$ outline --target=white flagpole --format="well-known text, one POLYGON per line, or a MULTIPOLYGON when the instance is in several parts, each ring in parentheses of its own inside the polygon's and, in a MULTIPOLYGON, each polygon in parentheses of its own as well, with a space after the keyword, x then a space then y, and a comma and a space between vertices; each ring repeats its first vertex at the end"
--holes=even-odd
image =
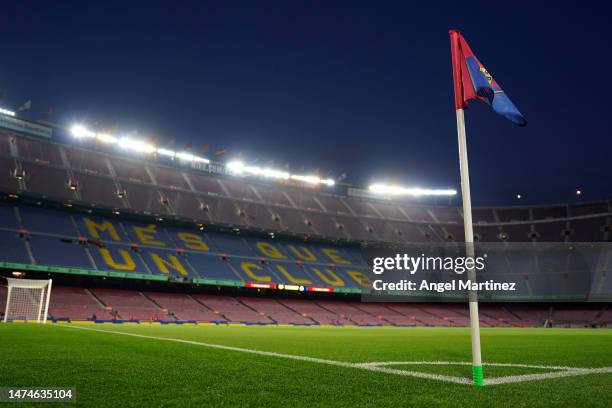
MULTIPOLYGON (((462 197, 465 237, 466 257, 475 257, 470 189, 469 176, 467 146, 464 113, 464 109, 456 109, 460 167, 462 197)), ((471 336, 472 356, 473 362, 472 366, 473 382, 474 386, 483 386, 484 383, 481 354, 480 333, 477 295, 476 291, 469 291, 469 305, 471 336)), ((468 278, 471 282, 475 282, 475 271, 473 268, 468 270, 468 278)))

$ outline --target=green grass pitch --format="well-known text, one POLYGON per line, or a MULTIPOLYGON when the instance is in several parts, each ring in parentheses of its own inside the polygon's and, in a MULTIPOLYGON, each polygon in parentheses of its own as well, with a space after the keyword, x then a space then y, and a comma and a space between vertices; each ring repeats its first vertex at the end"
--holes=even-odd
MULTIPOLYGON (((609 407, 612 400, 612 372, 486 386, 482 388, 448 382, 343 366, 203 346, 198 343, 204 343, 350 363, 431 361, 470 362, 470 338, 468 328, 445 328, 237 326, 132 324, 76 325, 83 328, 193 341, 188 343, 69 328, 65 325, 13 324, 0 324, 2 351, 0 370, 0 386, 63 386, 76 388, 77 406, 193 406, 364 407, 452 406, 457 407, 502 406, 560 406, 609 407)), ((556 329, 496 329, 482 329, 483 358, 487 362, 592 368, 612 366, 612 330, 556 329)), ((394 364, 384 367, 465 378, 470 376, 471 366, 453 365, 394 364)), ((485 379, 548 372, 553 370, 538 368, 485 366, 485 379)))

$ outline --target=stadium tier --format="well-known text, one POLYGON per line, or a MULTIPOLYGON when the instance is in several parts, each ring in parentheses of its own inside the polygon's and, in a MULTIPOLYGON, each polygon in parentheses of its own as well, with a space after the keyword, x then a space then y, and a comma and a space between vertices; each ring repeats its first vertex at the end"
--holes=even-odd
MULTIPOLYGON (((103 217, 81 210, 60 210, 0 201, 0 268, 55 272, 69 274, 112 277, 266 289, 282 289, 311 292, 364 293, 372 287, 363 247, 354 244, 272 237, 264 234, 244 234, 233 231, 211 230, 191 224, 172 223, 151 218, 146 223, 123 217, 103 217)), ((529 254, 514 249, 502 256, 489 257, 488 266, 496 275, 513 281, 521 292, 537 300, 539 296, 573 293, 563 289, 574 287, 572 270, 588 271, 570 248, 562 251, 552 250, 529 254), (559 273, 559 279, 550 280, 551 273, 559 273)), ((609 277, 612 252, 608 251, 585 262, 594 263, 590 280, 583 283, 595 301, 612 292, 612 281, 609 277)), ((362 309, 347 306, 346 310, 332 310, 343 318, 366 324, 378 324, 362 314, 362 309)), ((153 310, 139 310, 139 305, 114 304, 121 314, 139 319, 152 314, 153 310)), ((468 318, 463 312, 439 316, 433 313, 427 319, 443 318, 457 322, 468 318)), ((267 307, 261 310, 255 305, 250 306, 259 312, 267 312, 267 307)), ((99 294, 101 298, 111 294, 99 294)))
POLYGON ((307 288, 330 287, 338 290, 348 288, 357 289, 364 286, 366 265, 358 248, 328 244, 259 238, 181 228, 98 217, 84 213, 74 213, 34 207, 7 205, 3 203, 0 209, 0 245, 2 249, 2 262, 130 273, 142 276, 158 276, 197 281, 233 281, 264 285, 294 285, 307 288))
MULTIPOLYGON (((358 197, 338 188, 325 192, 315 189, 219 174, 208 168, 196 168, 175 163, 131 158, 115 153, 0 131, 0 266, 5 270, 20 270, 163 282, 261 289, 289 289, 298 292, 357 294, 370 287, 362 249, 372 243, 399 244, 431 242, 437 243, 463 241, 462 213, 458 207, 418 205, 401 201, 358 197)), ((54 319, 78 319, 266 324, 329 325, 468 326, 469 316, 466 305, 361 303, 333 298, 279 298, 176 293, 149 290, 137 291, 114 287, 92 287, 82 283, 81 288, 61 286, 55 287, 49 313, 54 319)), ((474 210, 476 238, 483 242, 599 242, 611 240, 612 207, 609 202, 529 207, 479 208, 474 210)), ((546 321, 561 325, 607 324, 610 312, 597 306, 590 308, 511 304, 505 306, 482 304, 481 326, 540 326, 546 321)), ((559 270, 570 257, 552 258, 539 254, 538 259, 518 257, 495 267, 513 269, 513 277, 524 292, 535 293, 548 283, 535 270, 559 270)), ((600 266, 592 285, 592 293, 610 293, 609 263, 600 266)))
MULTIPOLYGON (((250 297, 243 296, 237 297, 195 294, 156 292, 99 288, 89 288, 58 286, 54 290, 49 309, 49 317, 54 320, 135 321, 158 321, 166 323, 180 322, 261 324, 364 326, 469 326, 469 312, 466 304, 402 304, 360 303, 336 300, 312 301, 297 299, 250 297)), ((480 321, 483 327, 542 327, 546 321, 562 327, 590 327, 594 325, 605 325, 610 323, 609 311, 603 306, 563 305, 538 305, 484 304, 480 321)))
MULTIPOLYGON (((79 140, 72 140, 73 144, 59 143, 0 130, 0 189, 4 192, 111 210, 124 211, 224 226, 338 240, 369 241, 397 243, 431 241, 463 241, 462 212, 458 207, 417 205, 399 201, 357 197, 348 190, 338 187, 326 193, 313 188, 248 179, 215 172, 215 166, 198 169, 177 161, 147 160, 124 156, 86 144, 79 146, 79 140)), ((476 208, 474 214, 476 240, 489 242, 509 241, 514 242, 590 242, 609 241, 612 209, 609 202, 529 207, 476 208)))

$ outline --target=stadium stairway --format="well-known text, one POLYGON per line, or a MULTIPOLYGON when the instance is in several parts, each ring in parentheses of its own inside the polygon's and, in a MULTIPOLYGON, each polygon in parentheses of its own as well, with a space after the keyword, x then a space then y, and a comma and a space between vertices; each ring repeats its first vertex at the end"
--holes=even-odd
POLYGON ((331 311, 324 308, 317 304, 317 302, 301 299, 283 299, 278 301, 285 306, 303 316, 311 319, 321 325, 334 325, 338 326, 347 325, 353 325, 353 322, 342 317, 331 311))
POLYGON ((162 309, 166 309, 171 316, 178 321, 194 321, 214 323, 227 323, 227 319, 220 313, 216 313, 205 305, 199 302, 191 296, 186 294, 158 292, 143 292, 146 297, 156 304, 162 309))
POLYGON ((385 325, 385 321, 354 307, 349 302, 323 301, 317 301, 316 303, 322 308, 332 313, 341 318, 351 322, 356 325, 373 326, 380 326, 385 325))
POLYGON ((113 309, 122 320, 150 320, 154 321, 163 320, 175 320, 168 315, 168 311, 160 308, 153 302, 146 297, 142 292, 138 292, 120 289, 95 288, 91 290, 102 302, 113 309))
POLYGON ((368 314, 374 316, 389 325, 398 326, 416 326, 416 321, 405 316, 400 313, 389 308, 382 304, 352 302, 351 306, 368 314))
POLYGON ((229 322, 251 324, 274 324, 274 322, 263 313, 258 312, 246 306, 233 297, 215 296, 198 294, 196 295, 192 295, 198 302, 206 306, 210 309, 223 315, 225 319, 229 322))
POLYGON ((278 324, 309 325, 318 324, 312 319, 300 314, 280 303, 276 299, 248 297, 238 297, 237 300, 247 307, 258 313, 263 314, 273 321, 278 324))

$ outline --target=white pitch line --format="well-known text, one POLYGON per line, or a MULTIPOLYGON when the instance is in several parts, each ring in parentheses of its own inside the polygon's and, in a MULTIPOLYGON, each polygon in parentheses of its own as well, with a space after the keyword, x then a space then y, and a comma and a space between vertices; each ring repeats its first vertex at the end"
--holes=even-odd
MULTIPOLYGON (((472 366, 471 362, 436 361, 435 361, 389 361, 385 362, 376 362, 364 363, 373 366, 403 365, 447 365, 472 366)), ((514 363, 491 363, 483 362, 483 366, 527 368, 538 369, 561 370, 580 370, 584 368, 579 368, 566 366, 542 365, 538 365, 514 363)))
POLYGON ((188 340, 145 335, 140 334, 117 331, 97 329, 85 327, 68 325, 64 327, 97 332, 116 334, 140 338, 160 340, 188 344, 231 351, 281 358, 329 365, 349 368, 353 368, 404 376, 442 381, 460 384, 471 384, 471 380, 466 378, 413 371, 403 370, 372 366, 365 364, 344 362, 305 356, 280 353, 231 346, 188 340))
MULTIPOLYGON (((139 334, 120 331, 107 330, 69 325, 62 327, 141 338, 174 342, 224 350, 280 358, 323 364, 341 367, 358 369, 410 377, 427 379, 466 385, 472 385, 472 380, 468 378, 389 368, 385 367, 391 365, 457 365, 468 366, 472 363, 464 362, 424 361, 394 361, 382 362, 354 363, 304 356, 258 350, 196 341, 139 334)), ((563 366, 554 366, 502 363, 485 363, 484 366, 514 367, 525 368, 557 370, 549 373, 531 374, 489 378, 484 380, 484 385, 495 385, 528 381, 544 380, 548 379, 602 373, 612 373, 612 367, 592 368, 583 368, 563 366)))

